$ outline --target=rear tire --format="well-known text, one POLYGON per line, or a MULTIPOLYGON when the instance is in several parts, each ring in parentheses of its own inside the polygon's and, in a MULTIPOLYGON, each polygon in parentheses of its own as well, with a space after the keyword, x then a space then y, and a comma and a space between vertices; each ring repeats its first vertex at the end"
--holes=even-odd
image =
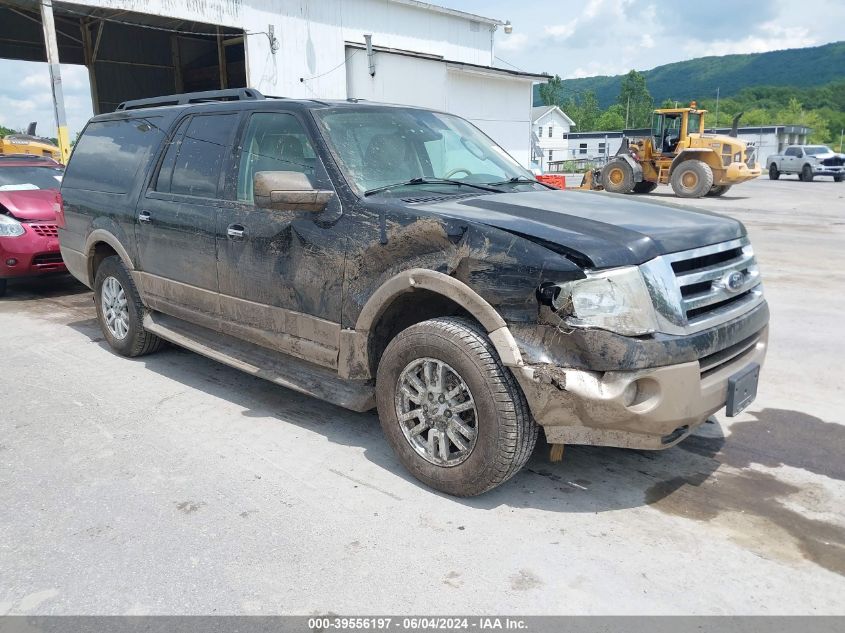
POLYGON ((642 194, 650 193, 658 187, 657 183, 648 181, 642 181, 638 183, 635 183, 633 189, 633 193, 642 194))
POLYGON ((780 176, 780 173, 775 163, 772 163, 769 168, 769 180, 778 180, 780 176))
POLYGON ((723 185, 719 186, 715 184, 706 195, 709 197, 719 197, 723 195, 731 189, 731 185, 723 185))
POLYGON ((809 165, 803 165, 801 173, 801 180, 805 182, 812 182, 814 177, 812 169, 809 165))
POLYGON ((616 158, 608 162, 606 166, 602 169, 601 176, 602 185, 606 191, 614 193, 631 193, 635 187, 633 171, 630 165, 623 159, 616 158))
POLYGON ((115 351, 124 356, 135 357, 155 352, 161 347, 162 341, 156 336, 145 331, 142 324, 144 309, 141 299, 133 280, 125 264, 116 256, 111 256, 104 259, 97 270, 94 287, 94 298, 99 324, 106 340, 115 351))
POLYGON ((475 496, 500 485, 519 471, 530 457, 538 437, 538 427, 530 415, 525 398, 509 369, 504 366, 485 332, 474 322, 460 318, 444 317, 421 322, 402 331, 390 342, 381 358, 377 372, 376 394, 381 425, 388 441, 399 459, 408 471, 428 486, 454 496, 475 496))
POLYGON ((698 160, 686 160, 676 167, 671 177, 671 185, 676 195, 685 198, 699 198, 705 196, 711 189, 713 185, 713 174, 711 168, 705 162, 698 160))
POLYGON ((5 296, 7 288, 7 280, 5 279, 0 279, 0 297, 1 297, 5 296))

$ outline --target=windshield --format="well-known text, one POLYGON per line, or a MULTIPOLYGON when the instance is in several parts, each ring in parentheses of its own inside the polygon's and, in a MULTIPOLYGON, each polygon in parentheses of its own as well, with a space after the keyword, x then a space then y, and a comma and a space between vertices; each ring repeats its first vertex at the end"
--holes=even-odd
POLYGON ((483 133, 468 122, 456 116, 408 108, 351 109, 341 108, 317 113, 328 141, 341 163, 346 176, 359 191, 363 192, 416 179, 448 179, 476 185, 497 184, 509 181, 530 180, 530 186, 535 186, 533 176, 483 133))
POLYGON ((63 168, 44 166, 40 167, 30 166, 10 167, 0 167, 0 191, 51 189, 56 190, 60 188, 63 172, 63 168))
POLYGON ((806 155, 819 155, 823 154, 834 153, 828 147, 824 146, 808 146, 804 148, 806 155))

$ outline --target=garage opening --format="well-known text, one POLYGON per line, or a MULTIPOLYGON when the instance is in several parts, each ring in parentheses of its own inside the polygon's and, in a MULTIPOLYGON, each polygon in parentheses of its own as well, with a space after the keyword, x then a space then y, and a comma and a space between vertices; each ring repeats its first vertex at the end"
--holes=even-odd
MULTIPOLYGON (((60 61, 66 64, 80 64, 88 67, 94 114, 112 111, 123 101, 172 93, 246 87, 246 68, 243 30, 234 28, 134 12, 55 2, 53 6, 60 61)), ((0 58, 45 62, 46 56, 39 6, 31 0, 0 0, 0 58)))

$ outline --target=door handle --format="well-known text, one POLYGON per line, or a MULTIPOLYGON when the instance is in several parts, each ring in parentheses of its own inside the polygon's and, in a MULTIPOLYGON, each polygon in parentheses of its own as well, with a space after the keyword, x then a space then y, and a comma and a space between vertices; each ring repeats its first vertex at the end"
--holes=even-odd
POLYGON ((144 210, 139 213, 138 221, 142 223, 151 223, 152 219, 151 215, 149 211, 144 210))
POLYGON ((245 234, 245 230, 243 226, 239 224, 232 224, 227 227, 227 235, 229 239, 234 240, 242 240, 245 234))

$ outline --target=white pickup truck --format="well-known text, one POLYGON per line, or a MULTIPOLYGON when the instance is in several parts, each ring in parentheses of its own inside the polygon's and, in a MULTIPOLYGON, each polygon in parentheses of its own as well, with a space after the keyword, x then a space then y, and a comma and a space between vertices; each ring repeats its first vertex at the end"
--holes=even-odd
POLYGON ((781 174, 797 174, 799 180, 808 182, 817 176, 832 176, 836 182, 842 182, 845 177, 845 154, 836 153, 826 146, 818 145, 793 145, 787 147, 783 154, 770 155, 767 159, 770 180, 777 180, 781 174))

